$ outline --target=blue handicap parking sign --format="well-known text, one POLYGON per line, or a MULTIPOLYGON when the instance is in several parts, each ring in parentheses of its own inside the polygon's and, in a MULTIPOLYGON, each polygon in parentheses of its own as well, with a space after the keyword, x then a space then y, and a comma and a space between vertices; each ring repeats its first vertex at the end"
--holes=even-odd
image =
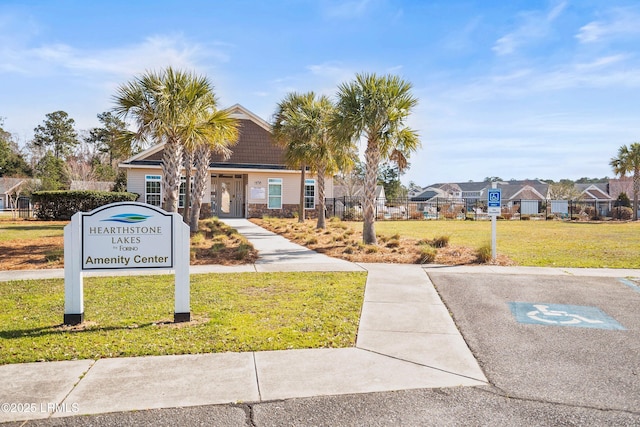
POLYGON ((556 304, 519 302, 510 302, 509 305, 512 312, 518 322, 526 324, 530 324, 577 327, 613 330, 626 330, 622 325, 596 307, 556 304))

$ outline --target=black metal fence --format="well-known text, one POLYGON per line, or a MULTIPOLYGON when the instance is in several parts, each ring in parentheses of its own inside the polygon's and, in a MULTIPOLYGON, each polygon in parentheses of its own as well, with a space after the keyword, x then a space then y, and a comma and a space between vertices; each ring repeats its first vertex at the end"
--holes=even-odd
POLYGON ((22 196, 18 198, 16 202, 16 206, 18 213, 19 218, 31 218, 33 214, 32 204, 31 203, 31 198, 22 196))
MULTIPOLYGON (((632 210, 628 208, 615 208, 612 201, 578 200, 512 200, 503 203, 500 214, 498 218, 508 220, 613 220, 631 220, 632 210)), ((417 201, 406 198, 398 199, 377 199, 374 204, 376 220, 488 220, 492 217, 487 214, 487 201, 478 199, 437 199, 429 201, 417 201)), ((363 199, 359 197, 326 198, 327 215, 339 217, 344 220, 363 220, 363 199)))

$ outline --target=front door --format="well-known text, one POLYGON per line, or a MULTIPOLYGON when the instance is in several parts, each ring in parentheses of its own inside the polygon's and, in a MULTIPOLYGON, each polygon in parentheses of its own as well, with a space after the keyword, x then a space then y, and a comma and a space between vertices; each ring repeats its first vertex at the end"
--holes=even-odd
POLYGON ((212 176, 211 188, 212 214, 221 218, 240 218, 244 217, 244 188, 242 175, 227 175, 221 174, 212 176))

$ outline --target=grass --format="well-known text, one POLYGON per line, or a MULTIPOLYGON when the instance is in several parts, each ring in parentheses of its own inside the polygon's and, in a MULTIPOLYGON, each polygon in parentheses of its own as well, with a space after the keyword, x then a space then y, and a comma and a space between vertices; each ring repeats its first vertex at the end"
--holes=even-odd
POLYGON ((187 354, 234 351, 253 351, 301 348, 346 347, 354 345, 363 297, 366 273, 258 273, 193 275, 191 281, 192 323, 173 324, 173 276, 134 276, 84 279, 85 322, 77 327, 61 326, 64 309, 64 284, 62 280, 15 281, 0 284, 0 303, 3 309, 0 313, 0 364, 150 355, 187 354))
MULTIPOLYGON (((640 268, 640 222, 610 222, 594 223, 551 221, 497 221, 497 250, 499 262, 527 266, 613 268, 640 268)), ((333 219, 327 222, 327 228, 331 233, 316 231, 316 237, 327 240, 309 246, 314 249, 332 256, 340 257, 357 262, 389 262, 422 263, 432 259, 434 263, 461 264, 486 261, 487 257, 478 252, 486 251, 486 243, 491 237, 491 223, 487 221, 378 221, 375 225, 379 243, 377 253, 364 245, 354 245, 354 242, 361 243, 362 222, 347 222, 333 219), (421 242, 445 247, 439 248, 436 255, 424 253, 421 242)), ((261 223, 268 228, 278 227, 281 234, 291 238, 292 220, 265 218, 261 223)), ((315 221, 307 221, 307 226, 313 229, 315 221)), ((296 243, 306 244, 300 240, 296 243)))
MULTIPOLYGON (((617 268, 640 268, 640 222, 619 223, 615 222, 597 223, 584 223, 553 221, 497 221, 497 251, 513 260, 516 264, 526 266, 617 268)), ((396 233, 406 238, 430 238, 434 236, 447 235, 451 244, 476 248, 482 248, 491 235, 491 224, 487 221, 391 221, 375 223, 377 233, 392 234, 396 233)), ((362 227, 361 223, 350 223, 354 227, 362 227)))
POLYGON ((17 221, 0 221, 0 242, 9 242, 19 240, 31 240, 40 238, 55 237, 62 237, 64 227, 68 222, 54 221, 56 222, 28 221, 19 220, 17 221))

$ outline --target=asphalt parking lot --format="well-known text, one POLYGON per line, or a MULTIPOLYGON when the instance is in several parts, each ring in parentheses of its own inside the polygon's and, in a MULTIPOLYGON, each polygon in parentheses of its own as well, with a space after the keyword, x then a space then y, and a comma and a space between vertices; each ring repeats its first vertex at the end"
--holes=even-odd
POLYGON ((579 407, 636 412, 640 411, 640 288, 635 288, 615 278, 523 275, 459 274, 431 273, 430 277, 491 384, 507 396, 541 402, 552 402, 579 407))

